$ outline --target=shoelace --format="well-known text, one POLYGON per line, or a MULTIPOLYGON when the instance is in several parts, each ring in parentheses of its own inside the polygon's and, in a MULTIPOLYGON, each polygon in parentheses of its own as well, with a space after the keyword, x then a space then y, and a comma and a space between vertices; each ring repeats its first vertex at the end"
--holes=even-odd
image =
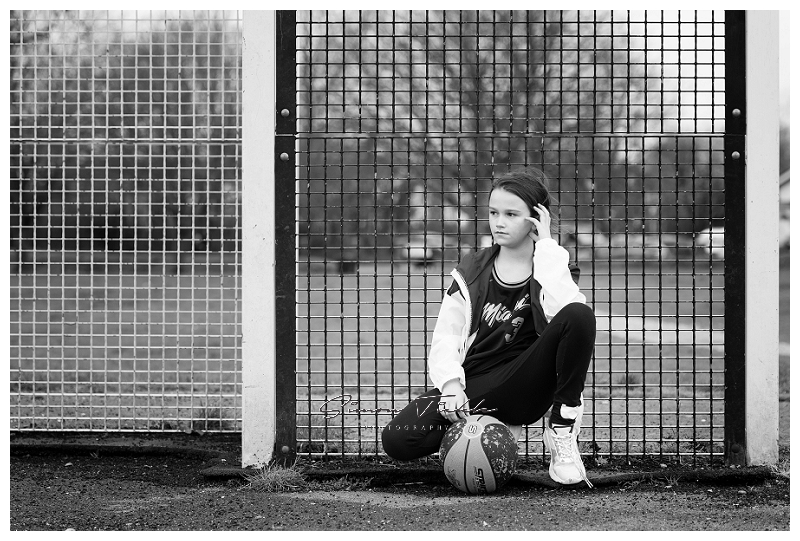
POLYGON ((593 488, 593 484, 589 480, 581 460, 576 461, 573 455, 572 434, 560 435, 553 430, 552 438, 555 443, 559 457, 567 459, 575 464, 582 478, 586 483, 589 488, 593 488))
POLYGON ((571 434, 559 435, 554 429, 552 438, 556 445, 558 455, 562 460, 575 462, 572 454, 572 447, 571 434))

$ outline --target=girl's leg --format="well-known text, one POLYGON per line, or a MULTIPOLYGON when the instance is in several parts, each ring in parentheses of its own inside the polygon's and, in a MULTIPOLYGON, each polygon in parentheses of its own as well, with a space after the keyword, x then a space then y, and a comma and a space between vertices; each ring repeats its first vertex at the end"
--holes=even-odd
POLYGON ((592 309, 581 303, 573 303, 566 306, 554 317, 534 344, 517 358, 490 373, 471 379, 468 373, 466 393, 470 400, 470 407, 497 408, 496 413, 490 413, 507 424, 530 424, 541 418, 554 403, 575 406, 579 405, 595 341, 596 322, 592 309))
POLYGON ((382 439, 384 450, 389 456, 397 460, 412 460, 438 452, 441 441, 447 429, 451 423, 442 417, 438 410, 438 405, 441 400, 441 392, 437 389, 431 389, 408 404, 382 431, 382 439))

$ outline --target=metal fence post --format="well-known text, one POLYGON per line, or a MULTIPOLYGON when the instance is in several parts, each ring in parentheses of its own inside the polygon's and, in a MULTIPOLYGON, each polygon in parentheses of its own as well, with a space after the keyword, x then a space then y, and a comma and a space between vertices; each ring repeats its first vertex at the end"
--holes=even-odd
POLYGON ((743 331, 745 318, 745 258, 746 254, 745 233, 745 190, 744 163, 746 123, 747 118, 745 82, 746 67, 745 48, 745 16, 743 11, 727 11, 725 19, 725 87, 726 114, 725 133, 725 231, 726 238, 725 263, 725 459, 728 464, 744 465, 746 440, 745 425, 745 336, 743 331))
POLYGON ((242 210, 242 353, 243 405, 242 466, 264 465, 273 457, 276 434, 276 330, 275 229, 276 221, 274 180, 275 162, 275 58, 276 28, 274 11, 246 11, 243 20, 243 93, 242 210))
POLYGON ((774 464, 778 461, 779 363, 779 244, 778 240, 780 195, 779 178, 779 33, 778 11, 748 10, 746 14, 747 96, 747 132, 745 154, 746 170, 745 174, 746 206, 745 210, 747 257, 745 356, 746 360, 746 461, 748 465, 774 464))
POLYGON ((276 205, 275 242, 276 257, 275 280, 276 307, 275 318, 281 334, 276 346, 276 428, 275 457, 284 463, 292 463, 296 455, 296 312, 295 292, 296 260, 296 169, 295 165, 296 119, 296 15, 294 11, 277 11, 276 58, 276 101, 274 109, 276 117, 275 155, 279 158, 275 163, 275 201, 276 205))
POLYGON ((725 159, 726 194, 725 246, 725 334, 726 354, 725 434, 727 464, 750 465, 776 463, 778 458, 778 318, 779 124, 778 73, 778 11, 726 12, 726 114, 725 159))

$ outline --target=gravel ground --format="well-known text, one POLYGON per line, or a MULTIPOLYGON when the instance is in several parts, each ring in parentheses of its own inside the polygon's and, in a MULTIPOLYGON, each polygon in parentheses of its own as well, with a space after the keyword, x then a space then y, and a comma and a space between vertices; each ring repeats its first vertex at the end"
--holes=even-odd
MULTIPOLYGON (((12 439, 10 487, 10 530, 21 530, 507 530, 789 530, 790 511, 789 478, 771 474, 745 475, 749 468, 713 480, 708 475, 697 481, 690 468, 664 470, 668 473, 657 478, 643 477, 604 483, 594 489, 551 488, 544 483, 514 481, 493 495, 481 497, 464 496, 448 485, 442 476, 426 474, 373 480, 369 486, 364 478, 349 477, 343 481, 333 464, 321 467, 333 481, 314 481, 312 485, 292 492, 272 493, 259 491, 238 476, 208 477, 208 468, 225 466, 225 460, 191 453, 126 452, 121 448, 111 454, 111 447, 60 450, 15 445, 12 439), (392 483, 392 479, 413 479, 407 484, 392 483)), ((547 478, 541 470, 532 477, 547 478)))

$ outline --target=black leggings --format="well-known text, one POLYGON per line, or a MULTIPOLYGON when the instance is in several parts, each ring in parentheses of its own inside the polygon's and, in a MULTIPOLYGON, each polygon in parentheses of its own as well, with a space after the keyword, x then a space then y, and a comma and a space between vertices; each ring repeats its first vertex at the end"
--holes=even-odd
MULTIPOLYGON (((555 402, 570 406, 578 406, 595 343, 596 321, 592 310, 583 303, 571 303, 560 310, 533 344, 515 359, 488 373, 473 377, 466 373, 466 392, 470 408, 497 409, 489 414, 510 425, 531 424, 540 419, 555 402)), ((412 460, 437 452, 445 432, 451 423, 438 412, 441 393, 440 389, 432 389, 411 402, 382 430, 382 441, 385 452, 396 460, 412 460)))

